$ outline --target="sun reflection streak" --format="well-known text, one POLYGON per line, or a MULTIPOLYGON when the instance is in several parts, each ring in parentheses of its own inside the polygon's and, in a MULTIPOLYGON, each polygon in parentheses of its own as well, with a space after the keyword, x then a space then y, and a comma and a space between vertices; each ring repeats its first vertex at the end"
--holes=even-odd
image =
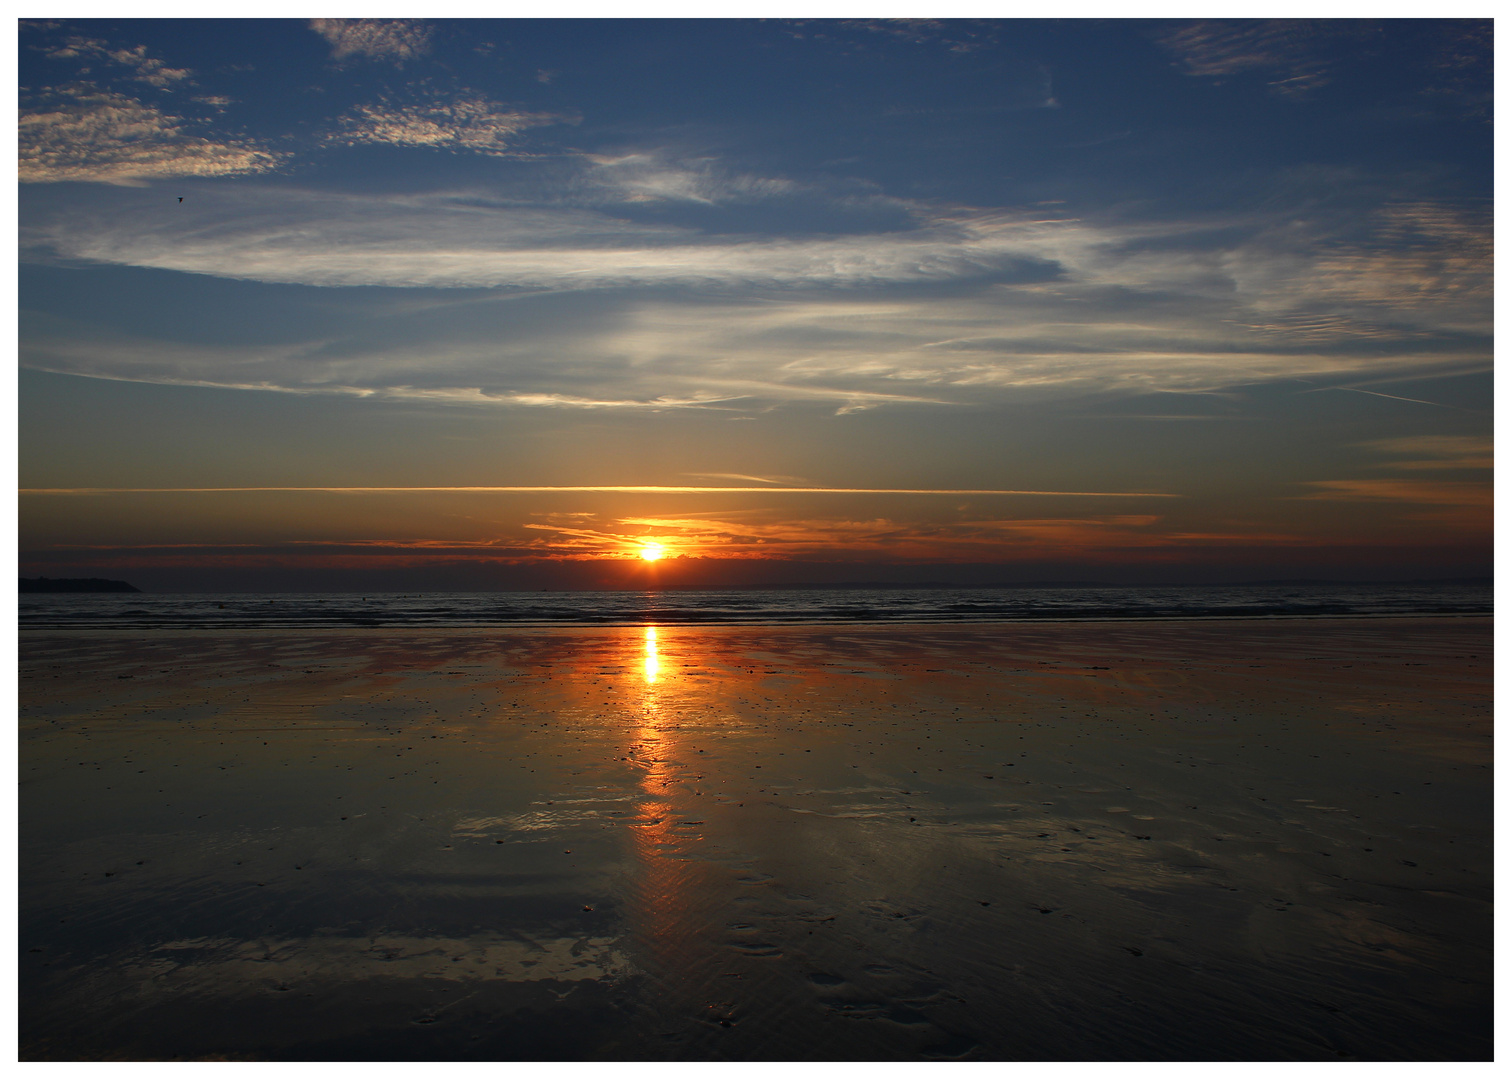
POLYGON ((689 846, 697 837, 680 835, 679 821, 690 816, 680 804, 687 798, 679 783, 684 767, 680 760, 678 727, 663 698, 668 687, 657 684, 661 674, 657 627, 643 628, 643 692, 636 741, 645 770, 639 780, 641 793, 636 803, 637 821, 629 831, 632 852, 639 867, 630 927, 641 948, 634 950, 639 967, 661 985, 664 998, 683 1010, 696 1006, 680 988, 688 962, 688 951, 697 934, 695 926, 703 921, 690 918, 697 886, 706 871, 699 861, 690 858, 689 846))
POLYGON ((655 627, 646 627, 645 635, 644 679, 648 684, 657 682, 660 670, 660 665, 657 647, 657 631, 655 627))
POLYGON ((729 1011, 730 1005, 711 1002, 701 974, 727 970, 729 961, 723 941, 712 945, 707 931, 727 916, 731 870, 707 848, 705 830, 723 800, 706 792, 723 781, 707 784, 704 770, 717 771, 706 716, 710 705, 734 688, 714 685, 714 679, 689 678, 686 669, 712 645, 707 637, 675 626, 663 643, 655 624, 615 635, 624 652, 618 666, 631 683, 638 665, 644 677, 628 716, 634 771, 626 776, 635 811, 624 832, 633 873, 626 895, 625 949, 654 990, 656 1024, 682 1026, 690 1016, 713 1017, 729 1011), (668 652, 665 667, 660 655, 663 644, 668 652), (640 651, 640 666, 633 662, 634 651, 640 651))

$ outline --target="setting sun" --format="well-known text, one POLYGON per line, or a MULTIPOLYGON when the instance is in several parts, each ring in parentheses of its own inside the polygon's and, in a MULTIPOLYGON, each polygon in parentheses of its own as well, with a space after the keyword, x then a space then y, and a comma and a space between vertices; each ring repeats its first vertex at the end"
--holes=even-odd
POLYGON ((639 554, 640 558, 646 561, 655 561, 663 557, 666 549, 663 545, 655 543, 647 543, 641 547, 639 554))

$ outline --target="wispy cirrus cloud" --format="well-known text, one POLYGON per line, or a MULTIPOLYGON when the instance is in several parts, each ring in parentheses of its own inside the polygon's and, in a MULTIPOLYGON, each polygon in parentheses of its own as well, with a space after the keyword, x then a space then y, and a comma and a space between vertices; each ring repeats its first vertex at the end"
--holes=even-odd
POLYGON ((393 62, 400 66, 427 53, 431 45, 431 29, 423 23, 408 19, 389 20, 375 19, 311 19, 310 28, 331 43, 331 59, 339 62, 354 57, 393 62))
POLYGON ((998 43, 1001 23, 995 20, 977 19, 885 18, 864 19, 785 19, 779 24, 788 36, 801 40, 805 39, 854 47, 857 43, 855 30, 912 45, 942 45, 952 52, 969 53, 992 47, 998 43))
POLYGON ((840 25, 887 36, 916 45, 941 44, 953 52, 965 53, 978 51, 997 44, 1000 24, 992 20, 942 20, 926 18, 879 18, 871 19, 840 20, 840 25))
POLYGON ((1424 97, 1448 102, 1465 115, 1490 120, 1494 101, 1493 85, 1494 23, 1491 18, 1480 19, 1446 20, 1436 26, 1438 42, 1431 64, 1435 77, 1424 91, 1424 97))
POLYGON ((783 476, 767 477, 736 473, 686 473, 682 475, 696 478, 711 479, 740 480, 770 485, 778 485, 804 482, 801 477, 783 476))
MULTIPOLYGON (((1037 286, 1045 293, 1075 289, 1136 290, 1229 305, 1230 323, 1291 341, 1401 336, 1424 317, 1463 331, 1488 332, 1491 265, 1489 207, 1480 204, 1400 203, 1369 210, 1340 222, 1299 220, 1287 212, 1211 221, 1098 222, 1024 212, 912 206, 910 227, 843 235, 719 235, 664 222, 639 222, 561 200, 571 180, 550 201, 467 192, 379 196, 249 187, 201 199, 168 224, 107 203, 36 217, 22 241, 71 258, 280 283, 438 288, 517 288, 567 290, 668 285, 842 288, 977 281, 1037 286), (1207 239, 1220 229, 1228 238, 1219 246, 1207 239)), ((411 132, 397 113, 394 129, 360 136, 426 145, 463 145, 471 136, 425 122, 411 132)), ((480 103, 475 115, 502 117, 498 131, 483 123, 474 140, 483 146, 544 118, 502 113, 480 103)), ((583 183, 606 167, 593 166, 583 183)))
POLYGON ((1157 42, 1174 56, 1189 75, 1220 79, 1251 71, 1266 77, 1271 92, 1299 99, 1329 82, 1340 39, 1365 32, 1365 27, 1343 20, 1322 21, 1275 19, 1271 20, 1204 20, 1184 26, 1160 36, 1157 42))
MULTIPOLYGON (((1237 385, 1306 377, 1353 378, 1389 371, 1446 371, 1455 359, 1444 354, 1255 350, 1172 316, 1147 328, 1166 341, 1133 341, 1124 323, 1071 323, 1088 305, 1032 294, 938 299, 823 297, 785 303, 645 299, 627 306, 612 296, 594 296, 576 319, 558 320, 546 297, 486 298, 436 308, 450 316, 372 311, 370 318, 329 338, 316 331, 306 343, 243 345, 79 337, 28 315, 21 362, 32 369, 137 381, 343 395, 466 407, 512 407, 577 411, 742 410, 811 405, 846 413, 868 408, 966 406, 1063 398, 1069 395, 1213 392, 1237 385), (988 329, 991 337, 959 339, 950 350, 935 347, 939 336, 988 329), (440 325, 446 332, 426 338, 418 331, 440 325)), ((1485 368, 1484 353, 1459 356, 1460 367, 1485 368)))
MULTIPOLYGON (((604 200, 566 183, 537 198, 468 191, 418 195, 358 195, 259 185, 203 192, 169 216, 140 212, 147 193, 99 192, 86 203, 60 201, 27 216, 22 238, 25 256, 172 270, 225 278, 326 287, 381 286, 421 290, 413 303, 375 306, 371 318, 266 348, 66 339, 43 329, 28 336, 23 363, 48 370, 105 377, 387 397, 445 404, 573 409, 756 409, 772 403, 830 402, 840 414, 885 405, 974 403, 1080 393, 1210 392, 1281 379, 1350 380, 1485 368, 1490 358, 1491 268, 1488 209, 1477 203, 1399 201, 1346 215, 1236 214, 1220 220, 1088 220, 1038 213, 910 204, 904 227, 839 235, 797 231, 783 235, 719 232, 605 211, 604 200), (573 318, 548 315, 553 296, 572 296, 573 318)), ((583 176, 617 167, 589 163, 583 176)))
POLYGON ((1490 481, 1386 478, 1347 479, 1311 481, 1306 485, 1314 490, 1296 497, 1301 501, 1345 504, 1351 506, 1351 513, 1370 513, 1366 508, 1372 505, 1389 513, 1395 528, 1409 531, 1426 529, 1448 533, 1459 531, 1480 533, 1489 543, 1493 521, 1494 488, 1490 481))
POLYGON ((283 156, 248 140, 222 140, 194 134, 191 121, 130 97, 83 82, 32 96, 23 106, 18 129, 19 174, 22 183, 89 181, 135 186, 152 179, 189 176, 210 177, 266 172, 278 166, 283 156))
POLYGON ((1426 505, 1491 510, 1492 494, 1491 484, 1466 481, 1379 479, 1311 480, 1308 485, 1319 490, 1300 497, 1311 500, 1388 501, 1426 505))
POLYGON ((795 193, 799 186, 788 179, 733 173, 723 169, 710 159, 687 161, 671 158, 659 152, 637 152, 618 155, 590 154, 583 157, 592 166, 572 182, 573 195, 593 201, 656 202, 686 202, 715 205, 756 201, 795 193))
POLYGON ((618 374, 602 372, 599 365, 540 365, 538 346, 524 340, 508 348, 479 346, 448 355, 432 350, 406 348, 391 357, 332 355, 319 343, 303 346, 209 348, 201 346, 123 340, 105 341, 43 335, 29 337, 24 353, 27 367, 64 374, 168 385, 198 386, 305 395, 332 395, 460 407, 517 408, 580 411, 656 412, 696 410, 732 411, 784 402, 809 402, 833 407, 841 415, 887 405, 951 403, 938 396, 819 383, 811 378, 760 382, 701 369, 693 356, 672 366, 685 370, 632 370, 618 374), (509 388, 522 382, 542 384, 592 383, 599 394, 509 388), (432 385, 416 385, 415 377, 430 378, 432 385), (681 387, 682 393, 666 392, 668 383, 681 387), (473 386, 455 381, 476 378, 473 386))
POLYGON ((657 410, 713 408, 739 397, 710 395, 681 397, 665 394, 652 398, 599 398, 557 393, 512 393, 490 394, 476 388, 449 388, 389 387, 382 390, 383 395, 403 400, 429 400, 447 403, 500 405, 577 410, 657 410))
MULTIPOLYGON (((1384 40, 1382 22, 1368 19, 1223 19, 1189 22, 1157 33, 1156 40, 1188 75, 1222 81, 1246 75, 1262 79, 1271 93, 1300 102, 1337 79, 1350 63, 1370 54, 1372 46, 1384 40)), ((1410 86, 1420 74, 1421 97, 1450 105, 1463 114, 1489 117, 1492 94, 1492 19, 1425 19, 1413 24, 1413 34, 1420 38, 1426 65, 1418 72, 1402 72, 1403 83, 1410 86)))
POLYGON ((283 283, 446 288, 524 287, 569 290, 678 283, 840 286, 938 281, 1048 273, 1047 255, 1067 256, 1099 239, 1070 223, 1021 214, 940 214, 911 232, 846 236, 790 237, 709 236, 691 227, 633 222, 584 207, 522 204, 465 193, 412 196, 363 196, 292 190, 245 188, 199 199, 173 226, 109 224, 110 209, 85 228, 77 214, 37 224, 27 235, 69 257, 283 283))
POLYGON ((1457 435, 1419 435, 1367 441, 1358 445, 1371 450, 1398 459, 1382 464, 1382 468, 1405 470, 1490 469, 1494 467, 1493 442, 1489 437, 1457 435))
POLYGON ((1485 203, 1468 204, 1405 202, 1386 205, 1372 212, 1369 233, 1354 241, 1343 239, 1326 244, 1317 261, 1319 302, 1380 297, 1397 306, 1452 297, 1464 300, 1489 300, 1492 294, 1494 248, 1490 206, 1485 203))

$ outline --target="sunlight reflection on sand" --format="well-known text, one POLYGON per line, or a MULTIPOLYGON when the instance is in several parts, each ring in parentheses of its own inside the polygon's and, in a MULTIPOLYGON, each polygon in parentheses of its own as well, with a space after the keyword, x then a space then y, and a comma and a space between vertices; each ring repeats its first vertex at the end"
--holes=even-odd
POLYGON ((1484 1051, 1489 995, 1489 621, 1339 621, 1332 623, 866 629, 639 627, 556 633, 296 632, 137 638, 75 631, 23 643, 23 1056, 354 1056, 852 1058, 1471 1056, 1484 1051))

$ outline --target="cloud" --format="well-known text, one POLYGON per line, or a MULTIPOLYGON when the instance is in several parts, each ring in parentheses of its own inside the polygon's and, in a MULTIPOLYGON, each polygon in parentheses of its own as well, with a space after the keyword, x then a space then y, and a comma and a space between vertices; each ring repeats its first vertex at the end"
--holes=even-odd
POLYGON ((953 52, 968 53, 991 47, 998 43, 997 29, 1002 25, 994 20, 959 19, 945 20, 922 18, 874 18, 870 19, 785 19, 779 25, 788 36, 802 40, 827 41, 853 47, 859 44, 858 39, 843 32, 858 30, 918 46, 935 44, 943 45, 953 52))
POLYGON ((1443 481, 1425 481, 1385 479, 1309 481, 1309 485, 1321 490, 1301 497, 1310 500, 1389 501, 1437 506, 1468 507, 1490 510, 1492 500, 1492 488, 1488 483, 1443 481))
POLYGON ((574 182, 573 194, 593 200, 633 202, 689 202, 710 205, 751 202, 791 194, 798 190, 798 185, 786 179, 726 173, 707 160, 691 162, 670 161, 660 153, 643 152, 618 155, 584 155, 591 168, 574 182))
POLYGON ((1364 508, 1373 504, 1382 511, 1391 525, 1377 525, 1371 538, 1374 543, 1385 539, 1390 528, 1437 533, 1440 539, 1454 531, 1469 532, 1489 540, 1493 523, 1493 484, 1489 481, 1462 481, 1373 478, 1311 481, 1306 485, 1316 490, 1296 497, 1300 501, 1345 504, 1347 515, 1363 517, 1371 512, 1364 508))
POLYGON ((896 562, 970 562, 1122 552, 1225 543, 1274 545, 1299 542, 1294 536, 1255 533, 1211 534, 1181 533, 1158 527, 1164 519, 1154 514, 1122 514, 1045 518, 998 518, 930 522, 901 517, 801 517, 745 512, 740 514, 630 517, 594 520, 583 515, 523 524, 522 528, 551 534, 534 542, 527 540, 542 556, 564 558, 610 558, 632 552, 648 539, 667 545, 669 556, 820 561, 868 559, 896 562))
MULTIPOLYGON (((175 224, 112 222, 102 214, 87 226, 74 214, 38 224, 32 235, 68 257, 283 283, 477 288, 508 287, 575 289, 674 283, 846 286, 900 282, 934 282, 1012 274, 1090 238, 1066 223, 1005 215, 943 216, 913 232, 814 238, 711 237, 684 226, 635 223, 584 208, 518 205, 468 195, 362 196, 268 188, 221 192, 197 201, 175 224)), ((402 126, 377 138, 392 142, 406 137, 402 126)))
POLYGON ((919 18, 841 20, 840 25, 862 29, 918 45, 938 43, 946 45, 953 52, 972 52, 997 44, 998 39, 995 30, 999 24, 992 20, 942 20, 919 18))
POLYGON ((380 144, 464 151, 492 156, 503 156, 515 135, 527 128, 572 120, 559 114, 533 113, 510 109, 478 95, 464 94, 450 101, 413 105, 360 105, 341 120, 341 130, 327 137, 329 142, 344 145, 380 144))
POLYGON ((35 96, 22 110, 18 135, 20 180, 24 183, 94 181, 115 184, 139 184, 149 179, 185 176, 223 176, 261 172, 276 168, 282 157, 249 141, 218 141, 189 133, 186 120, 130 97, 85 84, 76 84, 35 96))
POLYGON ((1251 71, 1266 77, 1270 91, 1290 98, 1303 98, 1331 81, 1330 53, 1339 49, 1341 40, 1367 32, 1363 25, 1351 25, 1348 20, 1315 21, 1278 19, 1274 20, 1200 21, 1186 25, 1157 38, 1158 44, 1175 55, 1187 75, 1224 79, 1251 71))
POLYGON ((679 397, 667 395, 645 400, 633 399, 600 400, 572 395, 539 393, 535 394, 514 394, 498 399, 509 404, 540 407, 553 407, 579 409, 651 409, 706 408, 736 399, 731 397, 708 396, 700 397, 679 397))
POLYGON ((1455 19, 1415 24, 1420 33, 1435 32, 1437 39, 1435 53, 1431 62, 1433 78, 1423 93, 1431 98, 1448 103, 1463 115, 1490 121, 1494 102, 1494 22, 1490 19, 1455 19))
POLYGON ((192 73, 189 69, 173 68, 169 67, 162 61, 148 56, 145 46, 140 45, 133 49, 114 50, 110 54, 112 61, 135 68, 134 79, 159 88, 165 88, 181 81, 192 81, 192 73))
POLYGON ((702 370, 681 372, 653 369, 617 377, 595 369, 599 365, 541 362, 541 346, 526 340, 507 347, 496 341, 458 352, 420 345, 381 356, 370 352, 354 357, 323 343, 269 347, 222 347, 125 339, 109 340, 43 331, 29 335, 23 363, 35 370, 126 381, 300 394, 336 395, 464 407, 555 409, 574 411, 610 411, 727 410, 773 402, 809 402, 833 406, 842 414, 885 405, 950 403, 938 397, 775 380, 763 383, 702 370), (523 390, 509 387, 523 382, 553 384, 593 383, 599 394, 569 393, 557 389, 523 390), (666 392, 668 383, 681 387, 682 393, 666 392), (415 378, 430 378, 432 385, 416 385, 415 378))
POLYGON ((1408 458, 1381 464, 1382 468, 1414 470, 1467 469, 1490 469, 1494 467, 1492 439, 1482 436, 1426 435, 1374 440, 1358 444, 1363 447, 1390 456, 1408 458))
POLYGON ((1181 498, 1178 494, 1146 491, 1129 492, 938 488, 927 489, 832 487, 760 487, 667 485, 538 485, 532 486, 278 486, 119 488, 21 488, 20 495, 190 494, 200 493, 309 492, 340 493, 450 493, 473 494, 546 493, 694 494, 746 493, 783 494, 947 496, 1012 496, 1094 498, 1181 498))
POLYGON ((321 392, 346 393, 398 400, 425 401, 442 404, 506 406, 579 410, 633 410, 648 411, 716 408, 743 395, 733 397, 712 395, 681 397, 664 394, 653 398, 639 399, 633 398, 605 399, 558 393, 491 393, 477 387, 422 387, 396 385, 377 388, 349 386, 311 387, 321 392))
POLYGON ((345 19, 311 19, 310 28, 326 39, 332 46, 331 58, 337 62, 353 57, 390 61, 401 67, 405 61, 416 59, 430 50, 430 27, 415 20, 345 19))
POLYGON ((788 476, 765 477, 731 473, 683 473, 687 476, 706 479, 720 479, 741 480, 770 485, 779 485, 788 483, 801 482, 801 478, 788 476))
POLYGON ((186 68, 172 68, 160 59, 148 56, 146 45, 139 45, 134 48, 113 48, 104 40, 70 35, 63 45, 45 50, 45 55, 54 60, 73 59, 102 59, 133 69, 132 78, 160 89, 167 89, 181 82, 193 83, 193 71, 186 68))
POLYGON ((1465 299, 1489 299, 1492 293, 1493 236, 1489 205, 1414 202, 1389 204, 1373 212, 1368 221, 1366 235, 1354 241, 1342 238, 1327 244, 1317 261, 1314 286, 1326 288, 1318 300, 1390 297, 1394 306, 1446 298, 1465 299))
MULTIPOLYGON (((312 285, 575 290, 675 285, 717 288, 763 287, 824 289, 998 281, 1055 300, 1080 292, 1079 307, 1098 289, 1102 308, 1143 292, 1150 301, 1128 327, 1149 342, 1171 341, 1167 326, 1146 334, 1137 328, 1182 295, 1193 305, 1225 308, 1222 318, 1252 344, 1312 347, 1352 339, 1402 340, 1416 332, 1490 333, 1491 276, 1490 211, 1479 204, 1419 203, 1390 205, 1335 222, 1282 212, 1206 222, 1095 222, 1034 213, 912 206, 913 227, 866 233, 769 235, 712 234, 668 222, 636 222, 584 205, 552 201, 469 192, 382 196, 312 192, 285 188, 248 188, 215 193, 169 223, 104 206, 36 217, 27 237, 65 257, 262 281, 312 285), (1218 247, 1208 237, 1225 229, 1231 235, 1218 247)), ((550 121, 475 102, 460 113, 373 109, 348 136, 351 140, 487 148, 529 123, 550 121)), ((711 200, 726 197, 694 175, 630 172, 619 186, 711 200)), ((622 158, 593 164, 568 190, 611 186, 601 178, 628 166, 622 158)), ((988 334, 939 334, 960 350, 974 340, 991 350, 988 334)), ((227 168, 265 167, 268 156, 245 160, 246 149, 227 168)), ((773 192, 781 186, 764 180, 743 190, 773 192)))
MULTIPOLYGON (((1293 208, 1213 219, 1135 222, 909 203, 909 225, 873 232, 746 235, 609 212, 596 194, 573 206, 570 182, 539 196, 472 191, 393 195, 322 193, 286 186, 247 184, 200 192, 171 215, 143 212, 156 195, 121 190, 63 193, 24 215, 23 257, 151 268, 262 282, 328 287, 375 286, 415 289, 404 302, 346 299, 372 308, 366 318, 335 321, 297 344, 257 350, 125 340, 72 343, 55 328, 28 332, 23 360, 30 367, 105 377, 381 396, 439 403, 573 409, 763 408, 773 403, 820 403, 843 414, 881 405, 981 405, 1070 395, 1214 392, 1290 378, 1332 384, 1486 369, 1492 324, 1490 221, 1480 203, 1402 201, 1353 212, 1303 213, 1293 208)), ((589 161, 584 177, 612 167, 589 161)))
POLYGON ((1314 345, 1326 345, 1343 341, 1355 340, 1364 342, 1398 340, 1413 332, 1404 329, 1324 310, 1286 311, 1270 314, 1266 321, 1245 324, 1247 329, 1278 341, 1303 342, 1314 345))

